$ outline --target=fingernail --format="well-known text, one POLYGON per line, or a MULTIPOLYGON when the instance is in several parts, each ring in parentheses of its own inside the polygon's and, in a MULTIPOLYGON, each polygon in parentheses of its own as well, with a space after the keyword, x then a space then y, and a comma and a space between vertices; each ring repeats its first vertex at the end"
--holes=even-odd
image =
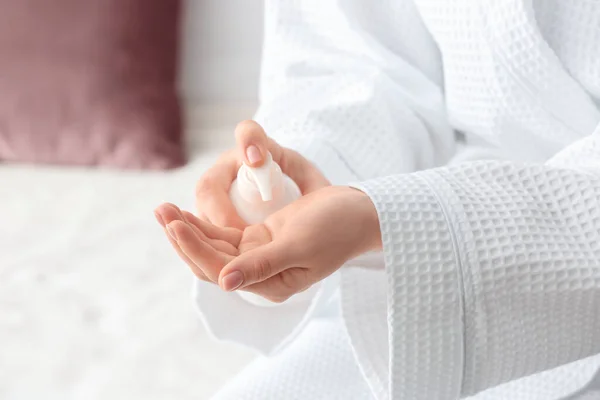
POLYGON ((177 236, 175 232, 172 228, 171 226, 167 225, 166 228, 168 233, 173 239, 173 240, 177 241, 178 240, 177 236))
POLYGON ((246 155, 248 160, 251 164, 254 164, 262 160, 262 156, 259 150, 256 146, 252 145, 248 147, 246 151, 246 155))
POLYGON ((156 211, 154 211, 155 218, 156 218, 160 225, 164 227, 165 225, 164 221, 161 215, 156 211))
POLYGON ((243 283, 244 277, 241 271, 235 271, 226 275, 222 280, 223 289, 227 291, 232 291, 240 287, 243 283))

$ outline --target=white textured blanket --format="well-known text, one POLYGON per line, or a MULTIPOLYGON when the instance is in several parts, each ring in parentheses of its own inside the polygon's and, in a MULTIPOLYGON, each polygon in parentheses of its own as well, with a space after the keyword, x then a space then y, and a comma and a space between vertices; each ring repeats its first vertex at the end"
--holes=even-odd
POLYGON ((194 150, 187 168, 167 173, 126 173, 111 171, 0 165, 0 399, 30 399, 206 399, 253 357, 248 351, 213 342, 207 336, 190 301, 192 275, 171 249, 152 213, 154 207, 162 201, 172 201, 193 210, 194 182, 231 141, 230 131, 236 122, 232 117, 215 123, 192 115, 192 126, 201 122, 206 129, 189 129, 194 150))

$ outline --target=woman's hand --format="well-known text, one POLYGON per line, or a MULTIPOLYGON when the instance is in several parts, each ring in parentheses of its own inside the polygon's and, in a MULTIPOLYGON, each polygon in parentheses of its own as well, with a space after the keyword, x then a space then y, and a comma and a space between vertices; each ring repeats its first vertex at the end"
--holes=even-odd
POLYGON ((378 218, 375 208, 368 196, 359 190, 347 187, 326 187, 303 197, 271 216, 262 224, 248 226, 243 229, 223 228, 198 219, 170 204, 163 205, 159 209, 164 216, 167 231, 173 241, 177 243, 182 253, 191 263, 192 269, 199 278, 219 284, 224 291, 245 290, 262 296, 274 302, 281 302, 330 275, 347 261, 363 253, 382 248, 378 218))
MULTIPOLYGON (((279 164, 283 172, 289 176, 299 187, 303 195, 308 194, 331 184, 315 166, 297 152, 283 147, 267 136, 262 128, 258 123, 248 120, 238 124, 235 131, 237 147, 225 152, 218 160, 199 180, 196 187, 196 199, 198 218, 190 213, 182 213, 178 208, 160 207, 155 211, 156 217, 163 227, 176 219, 189 221, 197 230, 200 223, 198 219, 220 227, 234 227, 239 230, 244 229, 247 225, 238 215, 229 197, 229 193, 232 182, 237 178, 237 172, 243 163, 252 166, 259 166, 263 164, 267 151, 271 153, 274 161, 279 164)), ((197 274, 199 278, 205 279, 204 273, 196 269, 194 262, 183 252, 179 244, 175 240, 169 239, 172 245, 179 255, 197 274)), ((216 246, 230 256, 231 244, 226 242, 216 246)))
POLYGON ((200 219, 222 227, 234 227, 242 229, 247 225, 238 215, 229 198, 229 192, 232 182, 236 179, 238 170, 243 163, 255 167, 261 166, 265 162, 267 152, 271 153, 274 161, 281 167, 282 171, 292 179, 298 186, 304 195, 331 184, 317 168, 297 152, 280 146, 273 140, 268 137, 260 125, 254 121, 248 120, 238 124, 235 131, 237 145, 235 149, 225 152, 211 168, 197 181, 196 194, 197 213, 200 219))

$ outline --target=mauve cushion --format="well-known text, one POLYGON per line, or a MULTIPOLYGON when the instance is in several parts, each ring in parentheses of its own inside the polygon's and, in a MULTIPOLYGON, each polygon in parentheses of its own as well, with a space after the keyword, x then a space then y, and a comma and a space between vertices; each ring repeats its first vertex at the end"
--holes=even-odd
POLYGON ((177 51, 180 2, 176 0, 0 0, 0 161, 87 165, 105 165, 113 167, 162 169, 180 166, 184 163, 180 111, 176 90, 177 51))

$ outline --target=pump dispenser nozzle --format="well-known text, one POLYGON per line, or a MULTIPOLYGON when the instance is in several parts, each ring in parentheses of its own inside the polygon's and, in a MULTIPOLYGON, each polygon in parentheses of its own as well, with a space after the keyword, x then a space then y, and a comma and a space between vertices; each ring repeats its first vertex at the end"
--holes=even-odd
POLYGON ((254 181, 263 201, 270 201, 273 199, 273 195, 272 191, 273 187, 272 176, 273 162, 272 155, 267 151, 267 157, 264 163, 261 167, 253 167, 245 166, 247 171, 254 181))
POLYGON ((255 224, 263 222, 269 215, 300 197, 301 193, 297 185, 287 176, 283 173, 280 167, 273 159, 271 154, 267 152, 263 166, 256 168, 243 164, 238 171, 237 178, 232 184, 230 191, 230 198, 240 217, 249 224, 255 224))

